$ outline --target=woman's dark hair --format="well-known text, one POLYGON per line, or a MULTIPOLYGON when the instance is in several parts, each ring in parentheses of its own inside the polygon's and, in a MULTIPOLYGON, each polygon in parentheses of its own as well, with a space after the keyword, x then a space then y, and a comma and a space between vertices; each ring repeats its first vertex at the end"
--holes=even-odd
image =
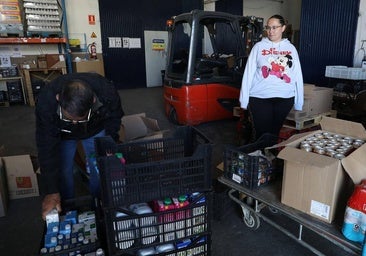
POLYGON ((283 26, 286 25, 286 21, 285 20, 281 15, 276 14, 272 16, 268 19, 278 19, 280 24, 283 26))
POLYGON ((59 97, 59 103, 62 109, 63 109, 73 116, 81 117, 87 114, 89 110, 92 106, 94 101, 94 93, 90 87, 85 81, 79 80, 71 80, 67 82, 62 86, 61 94, 60 92, 59 97))

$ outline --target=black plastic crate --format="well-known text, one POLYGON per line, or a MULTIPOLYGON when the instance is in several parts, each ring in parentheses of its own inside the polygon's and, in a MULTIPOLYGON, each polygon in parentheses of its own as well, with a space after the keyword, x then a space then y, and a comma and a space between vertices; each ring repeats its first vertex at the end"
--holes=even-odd
POLYGON ((267 158, 264 154, 264 149, 278 143, 279 138, 270 134, 263 134, 256 142, 239 147, 231 147, 229 146, 224 149, 224 176, 250 189, 258 188, 266 184, 275 178, 281 171, 276 162, 267 158), (263 154, 255 155, 250 155, 259 149, 263 154))
POLYGON ((22 85, 20 81, 8 81, 7 83, 7 87, 9 100, 10 102, 15 103, 24 102, 23 96, 22 85))
POLYGON ((131 211, 129 207, 124 208, 120 207, 104 209, 105 217, 107 247, 108 249, 108 255, 140 255, 145 250, 154 250, 159 256, 157 248, 169 245, 173 246, 167 255, 209 255, 210 249, 210 239, 209 235, 211 234, 212 193, 208 192, 198 194, 191 200, 189 204, 181 208, 162 211, 154 211, 154 201, 148 203, 151 208, 151 213, 137 214, 131 211), (196 254, 184 254, 189 251, 196 251, 196 254))
MULTIPOLYGON (((93 241, 89 241, 88 243, 84 243, 80 242, 76 243, 69 243, 73 239, 71 238, 68 241, 65 236, 61 243, 57 242, 60 246, 57 250, 56 247, 46 249, 48 252, 42 252, 42 248, 44 248, 45 236, 42 238, 40 246, 40 255, 45 256, 58 256, 71 255, 84 254, 96 252, 96 250, 105 246, 106 246, 103 240, 104 234, 103 235, 104 224, 100 215, 101 213, 98 209, 92 210, 92 209, 97 207, 96 202, 91 196, 84 196, 73 199, 70 199, 62 202, 62 212, 60 213, 60 217, 64 216, 68 211, 72 211, 76 210, 78 214, 90 211, 94 212, 97 231, 97 239, 93 241)), ((46 222, 45 224, 45 235, 46 233, 46 222)))
POLYGON ((200 132, 195 128, 188 126, 178 127, 172 136, 165 138, 121 144, 117 144, 109 137, 95 138, 95 145, 97 157, 97 163, 101 178, 102 195, 103 207, 113 207, 124 206, 140 202, 147 202, 155 199, 196 192, 209 191, 211 188, 211 158, 212 146, 209 140, 200 132), (113 154, 117 152, 122 153, 126 163, 121 163, 121 160, 113 154))

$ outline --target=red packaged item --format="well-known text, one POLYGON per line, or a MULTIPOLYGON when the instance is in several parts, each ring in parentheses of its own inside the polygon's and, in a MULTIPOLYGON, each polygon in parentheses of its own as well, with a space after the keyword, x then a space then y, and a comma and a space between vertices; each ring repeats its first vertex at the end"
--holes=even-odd
MULTIPOLYGON (((183 238, 187 236, 191 235, 191 230, 186 228, 192 226, 191 219, 191 211, 190 209, 186 209, 184 210, 175 212, 175 219, 176 237, 179 239, 183 238)), ((182 195, 177 198, 172 198, 173 203, 176 209, 184 208, 190 204, 186 195, 182 195)))
POLYGON ((166 198, 163 200, 157 200, 153 201, 153 208, 154 212, 166 212, 168 213, 159 214, 158 217, 158 223, 162 223, 159 225, 160 241, 165 242, 175 240, 175 224, 174 220, 175 220, 174 212, 170 210, 174 210, 175 206, 172 202, 171 198, 166 198))
POLYGON ((355 189, 349 200, 347 205, 352 208, 356 210, 360 211, 366 214, 366 179, 364 180, 362 180, 360 184, 356 186, 355 185, 355 189))
POLYGON ((348 239, 355 242, 363 243, 365 235, 366 225, 366 180, 362 180, 360 184, 356 185, 353 193, 349 199, 347 204, 342 231, 343 235, 348 239))

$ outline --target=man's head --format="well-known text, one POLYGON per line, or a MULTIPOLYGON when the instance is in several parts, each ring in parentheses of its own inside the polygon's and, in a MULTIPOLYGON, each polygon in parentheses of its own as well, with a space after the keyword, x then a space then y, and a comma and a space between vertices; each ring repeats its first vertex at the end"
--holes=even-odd
POLYGON ((94 93, 90 87, 87 83, 81 80, 71 80, 64 84, 60 93, 56 95, 56 98, 59 102, 60 108, 60 118, 65 121, 70 121, 76 123, 82 121, 88 121, 93 103, 95 102, 95 98, 94 93))

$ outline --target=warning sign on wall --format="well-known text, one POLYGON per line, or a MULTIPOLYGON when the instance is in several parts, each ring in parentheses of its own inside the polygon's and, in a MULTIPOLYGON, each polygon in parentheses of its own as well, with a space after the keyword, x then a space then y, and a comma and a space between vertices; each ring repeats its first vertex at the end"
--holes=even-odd
POLYGON ((90 25, 95 25, 95 15, 88 15, 88 20, 90 25))
POLYGON ((164 39, 153 39, 152 42, 152 50, 161 51, 161 50, 165 50, 165 43, 164 39))

